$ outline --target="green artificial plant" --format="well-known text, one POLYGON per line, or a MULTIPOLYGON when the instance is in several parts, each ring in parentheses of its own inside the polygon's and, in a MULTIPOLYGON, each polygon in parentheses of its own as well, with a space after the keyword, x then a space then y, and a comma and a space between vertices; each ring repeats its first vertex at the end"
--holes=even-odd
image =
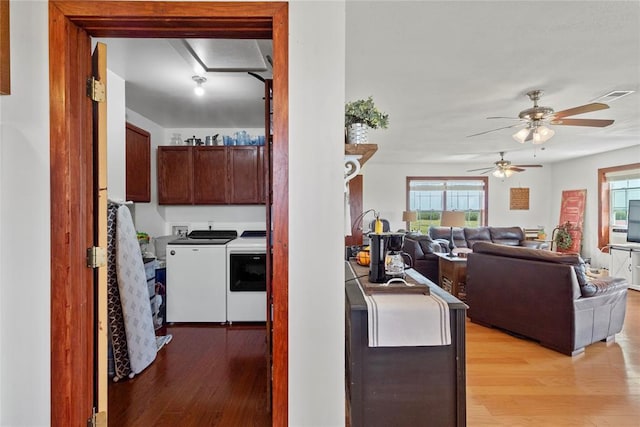
POLYGON ((380 128, 387 128, 389 121, 389 115, 378 110, 371 96, 366 100, 357 100, 346 104, 345 109, 345 124, 347 127, 356 123, 362 123, 373 129, 380 128))
POLYGON ((558 249, 564 250, 571 249, 573 242, 570 232, 571 226, 570 222, 566 222, 566 223, 558 227, 554 240, 558 249))

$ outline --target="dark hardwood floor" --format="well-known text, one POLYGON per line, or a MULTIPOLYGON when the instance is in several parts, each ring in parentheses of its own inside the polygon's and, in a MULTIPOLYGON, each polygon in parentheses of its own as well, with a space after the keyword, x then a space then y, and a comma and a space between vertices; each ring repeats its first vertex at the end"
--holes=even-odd
POLYGON ((235 324, 231 326, 211 325, 191 325, 169 326, 159 335, 172 334, 174 339, 160 350, 155 361, 141 373, 131 379, 109 384, 108 425, 114 427, 166 427, 243 426, 263 427, 271 425, 271 418, 267 408, 266 331, 264 324, 251 325, 235 324))

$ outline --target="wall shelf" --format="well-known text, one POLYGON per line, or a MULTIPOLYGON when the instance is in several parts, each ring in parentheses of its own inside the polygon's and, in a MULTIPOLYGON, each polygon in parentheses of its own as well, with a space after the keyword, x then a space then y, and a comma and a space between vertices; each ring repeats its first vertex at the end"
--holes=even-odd
POLYGON ((360 166, 362 166, 371 158, 378 148, 377 144, 345 144, 345 155, 359 155, 363 156, 359 159, 360 166))

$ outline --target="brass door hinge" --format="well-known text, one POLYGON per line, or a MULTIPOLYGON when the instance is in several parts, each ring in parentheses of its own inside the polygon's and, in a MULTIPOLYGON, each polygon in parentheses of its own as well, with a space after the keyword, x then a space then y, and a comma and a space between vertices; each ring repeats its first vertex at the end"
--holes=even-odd
POLYGON ((87 248, 87 267, 92 268, 96 268, 105 267, 107 264, 107 253, 105 248, 99 247, 94 247, 87 248))
POLYGON ((95 413, 95 409, 94 408, 92 416, 87 420, 87 427, 107 427, 107 416, 106 411, 96 412, 95 413))
POLYGON ((93 76, 87 79, 87 96, 96 102, 105 102, 106 98, 106 92, 104 83, 95 79, 93 76))

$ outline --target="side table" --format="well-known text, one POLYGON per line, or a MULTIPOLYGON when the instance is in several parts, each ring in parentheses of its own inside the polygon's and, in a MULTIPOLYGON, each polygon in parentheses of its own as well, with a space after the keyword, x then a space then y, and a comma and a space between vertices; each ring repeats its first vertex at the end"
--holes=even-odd
POLYGON ((466 303, 466 281, 467 259, 460 257, 450 257, 445 253, 435 253, 439 258, 439 286, 457 298, 466 303))

